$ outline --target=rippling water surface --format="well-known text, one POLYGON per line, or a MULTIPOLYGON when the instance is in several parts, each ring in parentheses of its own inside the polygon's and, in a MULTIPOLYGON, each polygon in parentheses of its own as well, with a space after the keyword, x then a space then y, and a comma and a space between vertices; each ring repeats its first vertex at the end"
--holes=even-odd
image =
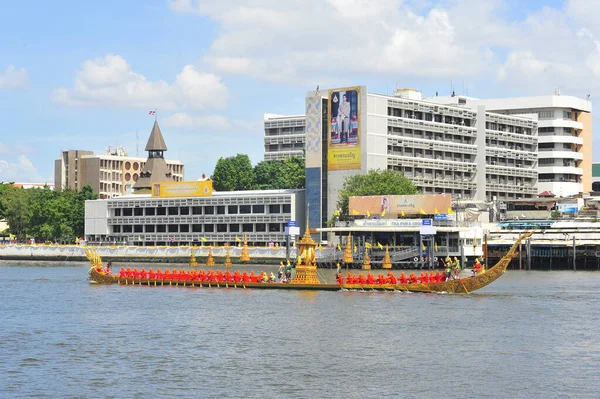
MULTIPOLYGON (((73 398, 525 398, 600 398, 600 272, 528 272, 510 271, 492 285, 469 295, 362 292, 321 292, 126 286, 88 284, 86 264, 23 264, 0 262, 1 298, 0 311, 0 397, 73 398)), ((330 280, 332 271, 323 271, 330 280)))

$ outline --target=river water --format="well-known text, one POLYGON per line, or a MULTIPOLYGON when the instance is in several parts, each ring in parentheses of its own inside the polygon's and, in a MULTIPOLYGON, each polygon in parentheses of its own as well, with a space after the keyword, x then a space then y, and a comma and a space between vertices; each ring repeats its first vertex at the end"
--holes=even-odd
MULTIPOLYGON (((489 286, 469 295, 363 292, 320 292, 101 285, 87 283, 87 264, 36 263, 30 264, 1 262, 0 271, 2 290, 0 305, 0 398, 450 398, 600 398, 600 272, 530 272, 510 271, 489 286)), ((328 280, 334 271, 324 270, 328 280)))

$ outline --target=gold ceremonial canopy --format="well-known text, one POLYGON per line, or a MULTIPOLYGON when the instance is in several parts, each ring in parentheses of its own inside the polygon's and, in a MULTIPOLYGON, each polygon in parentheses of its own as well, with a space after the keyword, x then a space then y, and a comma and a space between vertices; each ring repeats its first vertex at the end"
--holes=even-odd
POLYGON ((304 284, 320 284, 316 270, 317 269, 316 264, 315 250, 317 243, 311 238, 309 226, 307 221, 305 232, 300 241, 296 243, 298 250, 298 262, 296 266, 296 271, 291 283, 304 284))

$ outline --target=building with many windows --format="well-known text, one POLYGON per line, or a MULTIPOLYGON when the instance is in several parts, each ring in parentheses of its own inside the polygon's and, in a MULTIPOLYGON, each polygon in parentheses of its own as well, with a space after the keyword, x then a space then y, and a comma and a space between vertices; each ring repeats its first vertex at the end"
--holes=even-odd
POLYGON ((267 245, 272 242, 284 245, 286 239, 285 228, 289 221, 295 221, 298 226, 304 226, 304 211, 305 199, 304 190, 270 190, 260 191, 214 192, 208 196, 167 197, 154 197, 150 194, 137 194, 102 200, 85 201, 85 237, 88 242, 96 244, 107 243, 134 245, 222 245, 227 243, 235 245, 246 234, 251 245, 267 245))
POLYGON ((454 199, 469 199, 480 202, 506 199, 529 198, 538 195, 537 178, 537 115, 517 116, 488 112, 484 104, 471 109, 457 105, 447 105, 422 100, 420 93, 411 89, 398 91, 393 96, 368 93, 366 86, 308 92, 306 99, 305 133, 307 192, 307 202, 310 206, 310 227, 324 227, 335 211, 337 195, 346 177, 373 169, 397 169, 413 181, 424 194, 452 194, 454 199))
POLYGON ((264 124, 265 136, 264 140, 265 152, 264 160, 280 160, 288 157, 295 156, 303 157, 304 144, 305 140, 305 118, 303 115, 299 116, 285 116, 270 114, 264 114, 264 124))
MULTIPOLYGON (((110 198, 125 195, 138 179, 147 161, 147 158, 128 156, 127 152, 123 147, 109 148, 102 154, 96 154, 92 151, 80 150, 66 150, 61 152, 61 157, 55 161, 54 180, 55 189, 59 190, 68 188, 78 190, 87 185, 91 186, 94 193, 98 194, 102 198, 110 198)), ((177 160, 165 160, 175 181, 182 181, 184 176, 184 164, 177 160)))
POLYGON ((486 108, 494 113, 511 114, 538 114, 538 189, 540 193, 546 191, 551 192, 560 197, 570 196, 590 192, 592 188, 592 106, 590 101, 571 96, 561 95, 558 91, 553 95, 543 96, 478 100, 476 104, 485 104, 486 108))

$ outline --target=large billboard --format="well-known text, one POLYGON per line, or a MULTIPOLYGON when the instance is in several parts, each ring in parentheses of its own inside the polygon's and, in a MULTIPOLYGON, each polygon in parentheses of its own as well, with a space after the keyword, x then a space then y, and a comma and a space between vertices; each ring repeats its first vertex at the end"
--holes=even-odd
POLYGON ((211 196, 213 191, 212 186, 212 180, 201 180, 199 181, 177 182, 168 182, 154 183, 152 190, 152 197, 168 198, 181 197, 188 197, 211 196))
POLYGON ((328 170, 340 170, 361 169, 361 133, 360 129, 361 125, 361 112, 360 107, 361 97, 361 92, 360 87, 350 87, 346 88, 336 89, 329 90, 328 123, 329 123, 328 146, 328 170))
POLYGON ((358 196, 349 198, 349 211, 350 215, 366 215, 370 214, 374 215, 383 214, 396 215, 408 215, 425 214, 430 215, 451 213, 452 199, 451 194, 433 194, 429 195, 401 195, 379 196, 358 196))

